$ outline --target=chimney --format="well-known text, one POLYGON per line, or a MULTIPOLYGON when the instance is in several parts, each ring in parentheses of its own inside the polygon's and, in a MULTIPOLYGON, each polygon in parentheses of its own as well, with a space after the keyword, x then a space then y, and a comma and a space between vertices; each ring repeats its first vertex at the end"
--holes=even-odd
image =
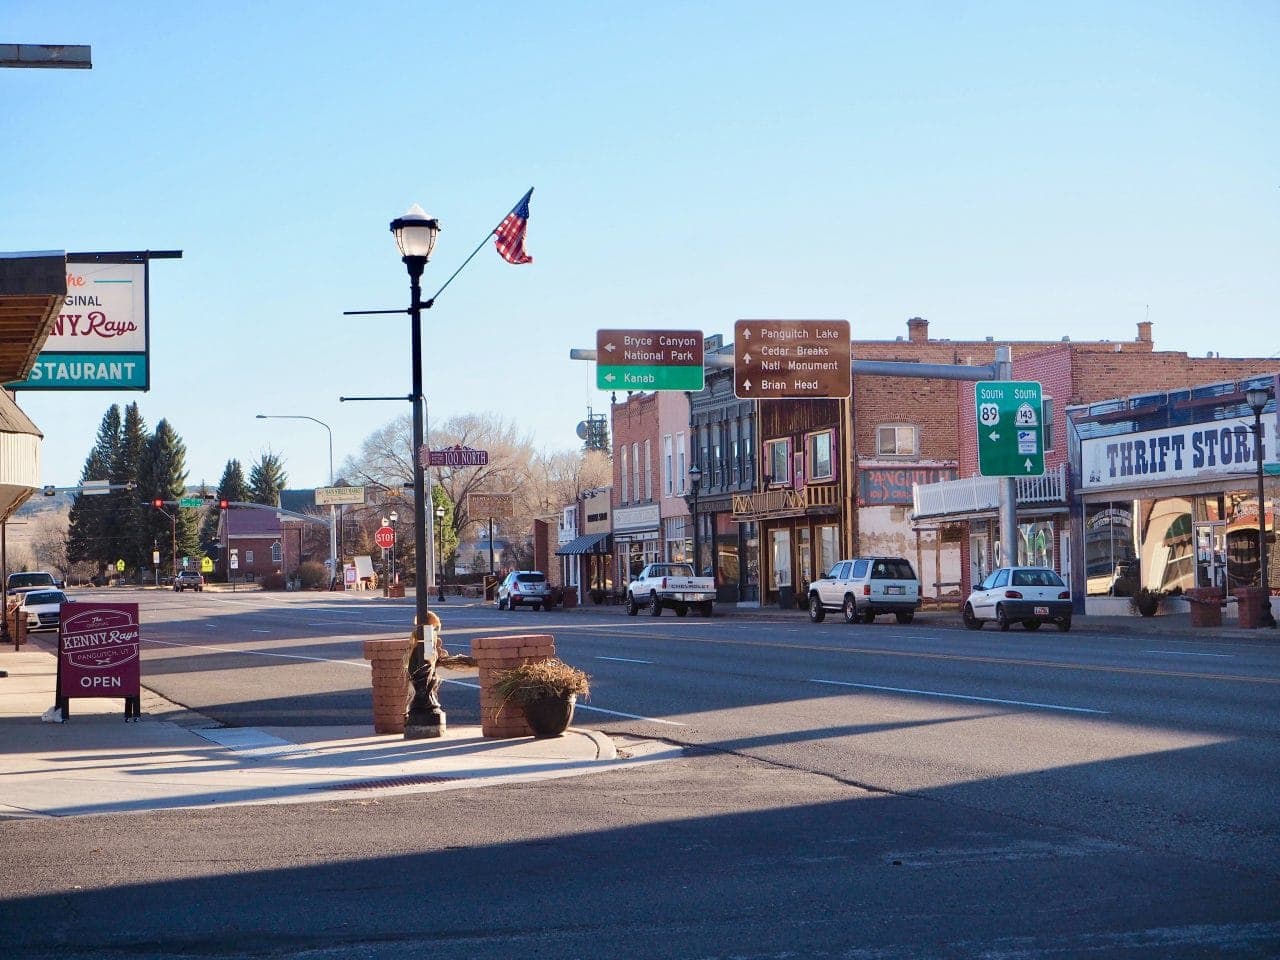
POLYGON ((1138 335, 1137 342, 1152 342, 1152 322, 1148 321, 1137 322, 1138 335))
POLYGON ((928 322, 926 318, 914 317, 907 320, 910 342, 928 342, 928 322))

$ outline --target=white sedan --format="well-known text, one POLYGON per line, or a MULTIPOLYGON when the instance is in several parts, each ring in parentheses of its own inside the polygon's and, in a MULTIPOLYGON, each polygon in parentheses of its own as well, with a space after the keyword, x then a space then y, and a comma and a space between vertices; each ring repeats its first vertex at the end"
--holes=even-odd
POLYGON ((1058 573, 1045 567, 1003 567, 993 571, 969 596, 961 613, 967 629, 980 630, 987 619, 994 619, 1002 630, 1008 630, 1012 622, 1019 622, 1028 630, 1037 630, 1043 622, 1054 622, 1060 631, 1069 631, 1071 626, 1072 606, 1070 591, 1058 573))
POLYGON ((62 590, 30 590, 23 595, 19 609, 19 616, 26 618, 28 631, 49 630, 58 630, 60 623, 61 604, 72 602, 62 590))

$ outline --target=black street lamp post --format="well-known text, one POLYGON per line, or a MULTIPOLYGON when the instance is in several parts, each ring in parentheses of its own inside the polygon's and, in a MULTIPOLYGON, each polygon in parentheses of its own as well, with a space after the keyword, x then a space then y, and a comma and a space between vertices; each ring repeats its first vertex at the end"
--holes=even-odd
POLYGON ((702 471, 695 462, 688 471, 692 503, 693 543, 693 567, 695 576, 701 576, 699 516, 699 496, 702 471))
POLYGON ((425 694, 415 698, 415 704, 423 700, 430 700, 430 710, 424 715, 411 709, 406 725, 406 737, 435 737, 444 734, 445 716, 436 694, 440 681, 435 672, 436 654, 434 642, 428 647, 425 639, 428 616, 426 537, 427 512, 422 454, 424 435, 421 312, 432 305, 432 301, 422 301, 421 278, 434 246, 440 229, 439 221, 426 215, 420 206, 414 204, 405 215, 392 221, 390 226, 410 277, 411 293, 410 307, 412 379, 410 399, 412 406, 412 473, 414 504, 415 596, 414 646, 409 667, 416 689, 425 694))
POLYGON ((441 603, 445 602, 444 585, 443 544, 443 523, 445 512, 443 506, 437 506, 435 513, 437 524, 436 542, 437 541, 438 595, 437 600, 441 603))
POLYGON ((1255 440, 1255 451, 1257 486, 1258 536, 1260 575, 1260 585, 1262 589, 1262 608, 1258 624, 1263 627, 1275 628, 1277 624, 1270 607, 1270 593, 1267 558, 1266 517, 1264 477, 1264 435, 1261 418, 1263 410, 1273 393, 1265 387, 1246 390, 1246 401, 1254 413, 1255 421, 1253 428, 1255 440))

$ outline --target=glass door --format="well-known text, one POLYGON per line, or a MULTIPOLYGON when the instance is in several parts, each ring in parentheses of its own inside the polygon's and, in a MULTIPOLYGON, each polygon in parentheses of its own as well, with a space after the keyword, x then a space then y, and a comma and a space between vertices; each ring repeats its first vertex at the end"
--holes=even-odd
POLYGON ((1208 522, 1195 524, 1196 560, 1196 587, 1225 587, 1226 580, 1225 524, 1220 522, 1208 522))

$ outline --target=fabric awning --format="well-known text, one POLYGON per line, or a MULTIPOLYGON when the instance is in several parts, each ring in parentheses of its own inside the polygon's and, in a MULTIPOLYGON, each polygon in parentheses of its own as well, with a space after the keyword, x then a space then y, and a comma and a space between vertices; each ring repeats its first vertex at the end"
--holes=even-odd
POLYGON ((608 554, 610 533, 585 534, 565 544, 556 551, 557 556, 596 554, 608 554))

